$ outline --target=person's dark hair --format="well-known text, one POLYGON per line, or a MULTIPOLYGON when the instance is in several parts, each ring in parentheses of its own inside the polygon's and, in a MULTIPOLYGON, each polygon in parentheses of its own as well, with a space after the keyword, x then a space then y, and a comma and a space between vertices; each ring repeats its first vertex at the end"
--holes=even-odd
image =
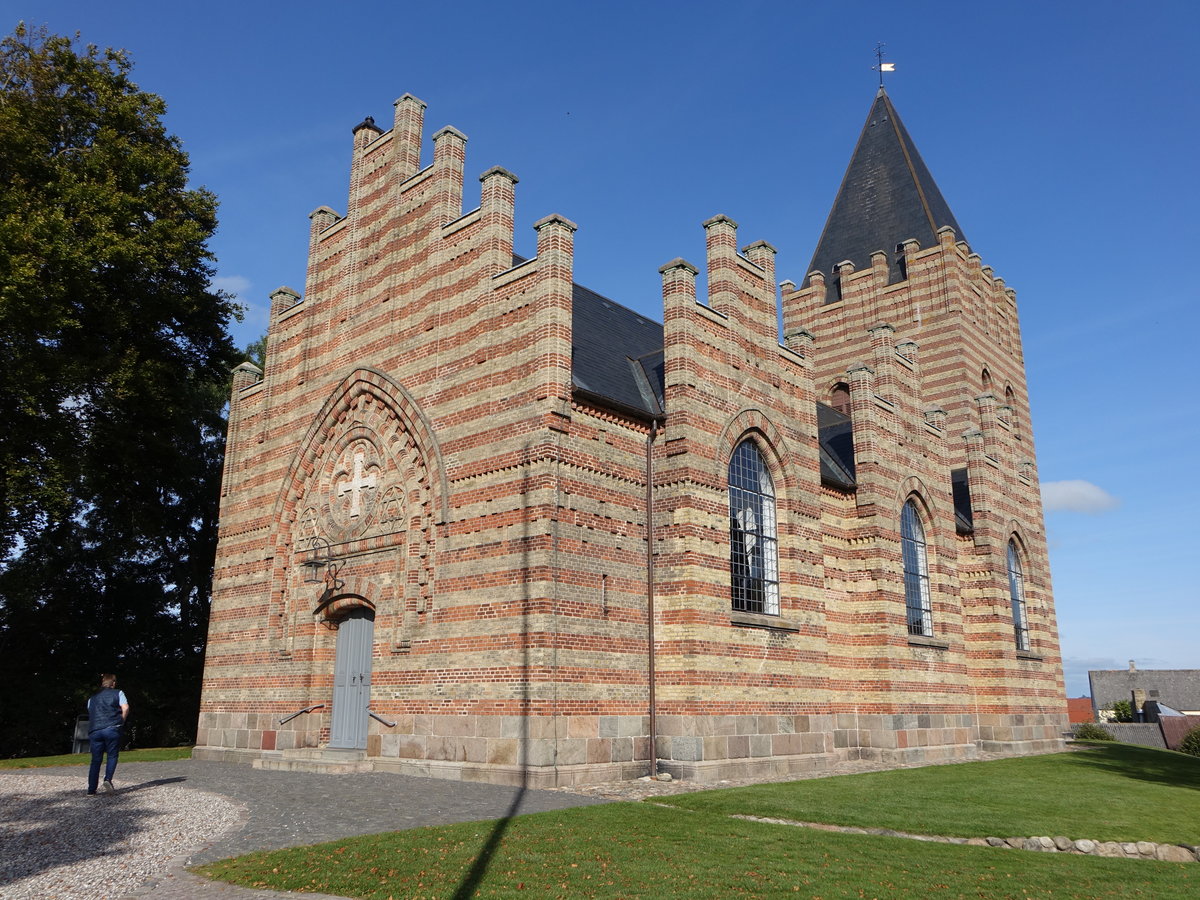
POLYGON ((101 679, 101 688, 106 689, 113 689, 116 687, 117 681, 115 674, 102 674, 101 679))

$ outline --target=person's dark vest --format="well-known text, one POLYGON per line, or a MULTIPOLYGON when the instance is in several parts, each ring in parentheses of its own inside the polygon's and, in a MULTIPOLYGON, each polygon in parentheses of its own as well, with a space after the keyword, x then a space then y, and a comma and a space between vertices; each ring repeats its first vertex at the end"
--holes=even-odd
POLYGON ((103 689, 94 695, 88 702, 89 724, 89 733, 123 724, 119 699, 121 694, 116 688, 103 689))

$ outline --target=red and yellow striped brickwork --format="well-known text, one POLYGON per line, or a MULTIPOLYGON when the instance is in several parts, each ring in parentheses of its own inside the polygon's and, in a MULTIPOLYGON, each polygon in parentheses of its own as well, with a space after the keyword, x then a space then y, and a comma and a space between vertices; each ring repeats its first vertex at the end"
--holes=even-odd
POLYGON ((588 399, 572 385, 572 345, 606 336, 572 334, 573 223, 556 215, 537 221, 537 256, 513 265, 514 175, 497 167, 482 174, 480 207, 463 214, 465 136, 449 127, 433 135, 433 162, 420 168, 424 104, 405 94, 386 133, 369 119, 355 129, 347 212, 314 211, 304 294, 283 287, 273 294, 265 372, 246 364, 235 371, 197 757, 256 760, 320 750, 331 738, 338 622, 354 609, 373 616, 366 757, 381 769, 543 786, 644 775, 651 757, 647 596, 646 454, 653 447, 656 746, 660 769, 695 779, 799 771, 862 756, 905 761, 1057 747, 1065 722, 1065 702, 1013 293, 948 233, 937 247, 906 246, 907 280, 888 285, 885 268, 843 273, 841 301, 826 305, 822 279, 799 291, 785 281, 782 302, 785 342, 779 341, 773 247, 761 241, 737 251, 736 224, 721 215, 706 223, 708 298, 696 299, 696 268, 679 259, 664 267, 664 407, 650 445, 651 416, 588 399), (731 612, 728 465, 733 448, 750 436, 772 471, 778 510, 780 609, 777 616, 731 612), (909 638, 900 568, 899 513, 908 496, 918 496, 926 514, 935 636, 909 638), (815 406, 838 382, 851 387, 858 487, 849 494, 822 485, 815 406), (1027 653, 1015 649, 1004 554, 1014 534, 1024 555, 1032 645, 1027 653), (974 533, 956 533, 950 470, 969 470, 974 533))

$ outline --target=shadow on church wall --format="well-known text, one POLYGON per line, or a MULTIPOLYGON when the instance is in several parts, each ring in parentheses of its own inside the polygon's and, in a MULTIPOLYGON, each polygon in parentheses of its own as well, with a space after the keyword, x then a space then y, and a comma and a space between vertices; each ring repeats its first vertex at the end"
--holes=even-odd
MULTIPOLYGON (((520 728, 518 742, 519 781, 508 808, 503 816, 492 823, 491 832, 471 867, 452 896, 456 900, 466 900, 474 896, 491 865, 494 857, 513 819, 518 813, 528 790, 528 773, 530 694, 529 674, 530 664, 529 616, 532 599, 531 581, 522 577, 520 590, 521 610, 520 618, 521 660, 519 685, 520 695, 520 728)), ((527 573, 531 567, 530 550, 533 533, 528 511, 534 508, 530 495, 531 478, 529 469, 535 449, 527 443, 523 448, 525 460, 518 501, 525 514, 522 520, 520 570, 527 573)))

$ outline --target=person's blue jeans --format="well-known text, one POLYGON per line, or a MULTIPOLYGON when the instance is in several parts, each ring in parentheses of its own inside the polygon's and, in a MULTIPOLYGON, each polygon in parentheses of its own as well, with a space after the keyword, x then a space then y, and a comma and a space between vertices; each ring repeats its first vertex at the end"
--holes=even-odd
POLYGON ((102 758, 107 754, 105 781, 111 781, 117 765, 122 726, 118 725, 89 733, 90 748, 92 755, 88 780, 88 793, 93 795, 97 791, 102 758))

